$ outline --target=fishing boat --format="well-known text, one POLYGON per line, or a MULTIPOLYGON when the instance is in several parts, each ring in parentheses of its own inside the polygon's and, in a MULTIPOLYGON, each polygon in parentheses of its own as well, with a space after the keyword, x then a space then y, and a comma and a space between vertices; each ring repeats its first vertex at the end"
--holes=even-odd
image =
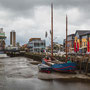
POLYGON ((64 63, 62 64, 55 64, 51 66, 53 70, 61 72, 74 72, 76 69, 76 64, 74 63, 64 63))
POLYGON ((39 64, 38 66, 39 72, 51 73, 52 71, 52 67, 45 64, 39 64))
MULTIPOLYGON (((55 60, 54 63, 52 62, 52 58, 51 61, 45 58, 42 60, 42 63, 41 66, 42 66, 43 64, 48 65, 48 68, 51 68, 51 70, 54 70, 54 71, 59 71, 59 72, 68 72, 69 74, 70 72, 74 72, 76 70, 76 63, 72 62, 68 60, 68 54, 67 54, 67 23, 68 23, 68 20, 67 20, 67 15, 66 15, 66 59, 65 62, 61 62, 61 63, 55 63, 55 60)), ((53 4, 51 4, 51 56, 53 58, 53 4)), ((44 70, 47 70, 47 67, 44 67, 44 70)), ((42 71, 43 69, 42 67, 40 67, 42 71)), ((49 70, 49 69, 48 70, 49 70)))
MULTIPOLYGON (((69 72, 67 73, 75 72, 76 68, 76 63, 70 61, 64 62, 60 62, 58 61, 58 63, 54 63, 51 61, 52 62, 48 61, 50 60, 44 59, 42 60, 42 64, 44 64, 49 66, 49 68, 53 68, 50 70, 54 71, 63 72, 69 72)), ((57 62, 57 61, 53 61, 56 62, 57 62)))

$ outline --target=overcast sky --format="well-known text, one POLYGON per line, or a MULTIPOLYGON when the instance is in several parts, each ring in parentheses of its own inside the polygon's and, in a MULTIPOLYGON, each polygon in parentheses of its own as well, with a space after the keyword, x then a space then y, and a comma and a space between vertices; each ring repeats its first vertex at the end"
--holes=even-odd
MULTIPOLYGON (((68 15, 68 19, 69 23, 68 28, 68 34, 76 33, 74 32, 77 30, 90 30, 90 0, 0 0, 0 26, 2 29, 3 27, 7 37, 6 42, 8 44, 9 44, 10 32, 11 30, 15 30, 17 34, 16 33, 17 38, 17 42, 20 42, 20 44, 24 44, 28 42, 29 38, 39 37, 43 39, 45 39, 45 31, 49 32, 51 28, 51 6, 50 6, 52 1, 53 2, 54 8, 54 38, 57 38, 53 41, 57 42, 62 43, 64 38, 65 38, 65 20, 66 14, 68 15)), ((49 38, 46 39, 47 43, 48 45, 49 43, 49 38)), ((50 35, 49 36, 50 38, 50 35)))

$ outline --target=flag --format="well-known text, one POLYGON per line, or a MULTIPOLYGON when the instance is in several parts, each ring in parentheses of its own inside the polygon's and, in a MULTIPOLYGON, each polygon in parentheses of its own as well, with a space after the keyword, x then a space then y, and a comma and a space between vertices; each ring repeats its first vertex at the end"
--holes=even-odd
POLYGON ((79 42, 77 42, 77 51, 79 51, 79 42))
POLYGON ((87 50, 89 53, 89 40, 87 43, 87 50))
POLYGON ((74 50, 76 53, 76 42, 74 42, 74 50))

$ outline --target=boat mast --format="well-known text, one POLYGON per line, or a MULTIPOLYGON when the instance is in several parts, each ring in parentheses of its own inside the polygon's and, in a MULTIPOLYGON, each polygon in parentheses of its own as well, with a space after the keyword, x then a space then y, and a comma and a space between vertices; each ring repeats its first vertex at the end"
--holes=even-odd
POLYGON ((66 63, 68 58, 67 49, 67 38, 68 26, 68 19, 66 14, 66 63))
POLYGON ((53 57, 53 3, 51 3, 51 57, 53 57))

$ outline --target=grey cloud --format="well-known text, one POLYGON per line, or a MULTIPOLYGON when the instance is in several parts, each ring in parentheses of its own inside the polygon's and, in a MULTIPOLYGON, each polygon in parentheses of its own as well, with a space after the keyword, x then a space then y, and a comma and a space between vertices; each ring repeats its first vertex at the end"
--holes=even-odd
POLYGON ((44 5, 50 5, 51 2, 53 2, 55 6, 60 6, 64 8, 66 8, 67 6, 70 7, 70 6, 74 7, 72 6, 76 7, 74 6, 83 7, 84 8, 89 6, 90 0, 0 0, 1 5, 4 7, 14 10, 22 10, 20 11, 25 10, 35 7, 33 6, 44 5))
MULTIPOLYGON (((4 17, 8 19, 5 19, 5 21, 10 20, 10 23, 12 27, 13 24, 12 23, 18 20, 16 19, 18 18, 22 18, 20 17, 26 18, 30 18, 34 19, 35 18, 31 18, 34 16, 36 9, 34 9, 40 6, 46 6, 50 7, 51 2, 55 3, 54 4, 54 9, 58 10, 62 9, 64 11, 58 14, 62 15, 60 14, 63 13, 64 13, 68 10, 74 8, 78 8, 80 13, 81 11, 82 13, 80 14, 84 14, 83 15, 80 20, 74 21, 76 22, 71 22, 70 25, 72 24, 76 27, 75 28, 77 27, 75 25, 79 26, 81 24, 85 23, 89 24, 90 21, 87 22, 87 21, 90 17, 90 12, 89 14, 90 8, 90 0, 0 0, 0 10, 4 10, 5 12, 7 9, 7 13, 11 13, 8 15, 4 17)), ((32 29, 31 32, 34 28, 37 33, 36 29, 37 30, 38 30, 42 31, 40 30, 44 28, 37 28, 41 26, 40 23, 42 24, 42 21, 41 23, 40 21, 36 27, 32 25, 32 28, 31 26, 28 28, 32 29)), ((22 41, 22 37, 19 35, 17 35, 18 41, 21 41, 22 44, 23 42, 28 40, 29 37, 30 39, 29 35, 27 35, 28 37, 23 40, 22 41)), ((19 31, 18 25, 15 26, 18 27, 14 29, 17 29, 19 31)), ((63 19, 62 21, 64 22, 63 19)), ((59 23, 61 22, 56 22, 59 23)), ((10 26, 6 26, 9 27, 10 27, 10 26)), ((61 14, 63 15, 65 14, 61 14)), ((40 18, 39 16, 38 18, 40 18)), ((73 21, 72 19, 71 21, 73 21)), ((6 21, 5 23, 7 23, 6 21)), ((21 22, 20 24, 22 24, 21 22)), ((48 27, 47 25, 46 27, 48 27)), ((24 29, 23 31, 25 31, 24 29)), ((58 17, 59 19, 59 16, 58 17)), ((35 23, 36 25, 36 22, 35 23)))
POLYGON ((54 4, 54 8, 56 8, 57 10, 58 7, 63 9, 67 9, 66 10, 71 8, 75 8, 75 7, 80 9, 80 11, 84 13, 86 16, 84 17, 88 17, 90 15, 88 11, 90 10, 90 6, 89 3, 90 5, 90 0, 0 0, 0 6, 4 8, 5 9, 7 9, 11 11, 14 15, 15 16, 21 16, 25 17, 23 16, 28 17, 34 16, 34 8, 38 6, 45 5, 45 6, 48 5, 49 7, 52 1, 54 4))
POLYGON ((63 9, 67 9, 66 10, 71 8, 75 8, 75 7, 80 9, 80 12, 81 10, 84 14, 89 15, 87 14, 90 9, 89 2, 90 4, 90 0, 0 0, 0 6, 4 8, 5 9, 11 10, 11 13, 12 11, 14 15, 21 16, 29 17, 34 16, 34 7, 41 6, 42 5, 46 5, 44 6, 48 5, 49 7, 52 1, 54 4, 54 8, 58 9, 57 8, 59 7, 63 9))

